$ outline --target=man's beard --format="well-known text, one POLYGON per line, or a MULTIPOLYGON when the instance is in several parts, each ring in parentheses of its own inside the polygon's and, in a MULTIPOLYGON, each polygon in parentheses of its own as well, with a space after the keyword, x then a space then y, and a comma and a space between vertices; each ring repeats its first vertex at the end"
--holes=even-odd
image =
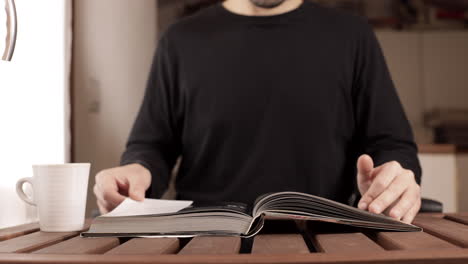
POLYGON ((282 4, 285 0, 249 0, 256 6, 262 8, 274 8, 282 4))

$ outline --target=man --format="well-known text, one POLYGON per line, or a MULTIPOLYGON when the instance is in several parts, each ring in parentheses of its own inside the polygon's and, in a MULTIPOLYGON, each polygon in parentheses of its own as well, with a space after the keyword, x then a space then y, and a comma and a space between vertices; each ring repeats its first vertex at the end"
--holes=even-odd
POLYGON ((421 171, 411 130, 398 98, 381 51, 371 27, 362 19, 300 0, 227 0, 176 23, 161 38, 152 68, 144 100, 130 136, 120 167, 104 170, 96 176, 95 191, 102 214, 114 208, 127 196, 140 201, 146 196, 159 197, 167 187, 171 170, 178 156, 183 156, 176 184, 178 198, 201 201, 235 201, 249 203, 263 193, 281 191, 295 191, 306 192, 346 203, 356 189, 362 196, 357 207, 376 213, 385 213, 395 218, 410 223, 420 208, 420 184, 421 171))

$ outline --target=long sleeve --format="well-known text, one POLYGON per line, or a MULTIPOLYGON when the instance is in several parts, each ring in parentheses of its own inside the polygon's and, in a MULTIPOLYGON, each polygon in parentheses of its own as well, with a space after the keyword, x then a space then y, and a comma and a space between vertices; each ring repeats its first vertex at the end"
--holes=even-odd
POLYGON ((177 67, 175 56, 171 51, 167 39, 163 37, 159 42, 158 46, 149 77, 143 101, 137 117, 130 134, 125 151, 122 156, 121 165, 136 163, 140 164, 145 167, 151 172, 152 178, 151 188, 147 191, 147 196, 152 197, 160 197, 168 186, 171 171, 177 158, 180 154, 181 150, 180 133, 181 135, 182 104, 180 104, 177 79, 177 67))
POLYGON ((357 127, 357 138, 362 152, 370 155, 374 160, 376 166, 391 161, 398 161, 405 168, 413 171, 417 181, 420 185, 421 179, 421 169, 417 154, 417 147, 414 140, 412 131, 399 99, 379 44, 371 27, 366 24, 357 44, 357 49, 355 63, 353 94, 357 127))

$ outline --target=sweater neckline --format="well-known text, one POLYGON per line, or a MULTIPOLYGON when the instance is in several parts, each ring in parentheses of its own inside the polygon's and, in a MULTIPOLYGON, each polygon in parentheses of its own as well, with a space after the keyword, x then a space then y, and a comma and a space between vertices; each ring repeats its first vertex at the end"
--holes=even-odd
POLYGON ((225 8, 222 4, 222 2, 217 4, 216 8, 220 10, 223 14, 229 17, 238 21, 248 22, 255 23, 264 23, 279 22, 287 20, 298 16, 303 13, 307 5, 307 1, 303 1, 300 6, 292 10, 283 13, 272 15, 263 16, 245 15, 232 12, 225 8))

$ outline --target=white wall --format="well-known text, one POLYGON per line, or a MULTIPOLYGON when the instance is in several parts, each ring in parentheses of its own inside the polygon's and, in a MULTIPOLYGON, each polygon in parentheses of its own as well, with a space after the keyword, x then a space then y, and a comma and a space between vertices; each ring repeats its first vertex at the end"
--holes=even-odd
POLYGON ((0 137, 0 167, 1 171, 0 192, 0 228, 32 221, 37 219, 35 208, 26 204, 17 197, 15 190, 15 183, 19 178, 32 176, 31 164, 50 163, 62 163, 68 161, 68 143, 69 117, 68 90, 69 68, 66 59, 68 55, 70 41, 67 34, 71 23, 71 18, 68 13, 70 9, 70 1, 66 0, 59 1, 51 0, 42 1, 32 0, 16 1, 19 27, 16 50, 12 62, 0 62, 0 118, 1 122, 0 137))
POLYGON ((468 110, 468 31, 450 31, 442 32, 436 31, 434 32, 427 32, 422 35, 423 41, 423 63, 424 67, 423 74, 424 85, 426 89, 426 109, 439 108, 456 108, 468 110))
POLYGON ((156 0, 80 0, 75 2, 74 14, 75 18, 74 39, 74 79, 73 83, 74 105, 74 161, 79 162, 92 162, 92 170, 89 184, 87 209, 88 215, 96 206, 92 189, 94 185, 94 176, 100 170, 111 167, 117 166, 131 127, 142 99, 152 57, 156 47, 157 34, 156 9, 156 0))
POLYGON ((424 92, 421 70, 423 66, 421 49, 422 41, 419 33, 410 32, 378 31, 377 35, 383 50, 396 87, 408 118, 411 124, 417 139, 422 143, 427 143, 431 141, 432 134, 428 132, 423 123, 424 105, 424 99, 422 95, 424 92))
POLYGON ((468 110, 467 100, 468 96, 468 31, 436 31, 416 32, 378 31, 377 33, 398 91, 409 119, 413 127, 418 143, 432 143, 432 130, 424 125, 423 119, 426 112, 439 108, 455 108, 468 110))

